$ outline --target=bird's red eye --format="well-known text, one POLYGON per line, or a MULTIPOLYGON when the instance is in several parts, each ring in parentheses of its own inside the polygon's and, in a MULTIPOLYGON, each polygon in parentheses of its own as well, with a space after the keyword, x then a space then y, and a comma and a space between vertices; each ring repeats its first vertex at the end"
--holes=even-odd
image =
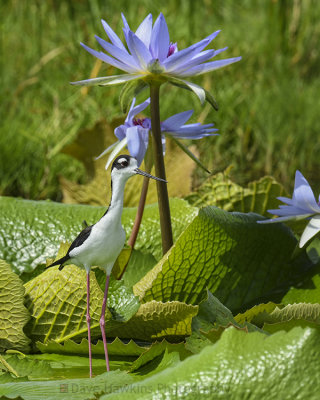
POLYGON ((124 167, 128 166, 128 161, 124 161, 120 164, 124 167))

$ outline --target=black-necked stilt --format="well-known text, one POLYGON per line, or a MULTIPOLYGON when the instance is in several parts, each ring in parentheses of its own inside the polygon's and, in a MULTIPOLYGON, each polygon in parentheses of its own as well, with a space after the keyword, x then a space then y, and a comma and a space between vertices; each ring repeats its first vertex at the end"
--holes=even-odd
POLYGON ((100 321, 100 325, 104 346, 107 371, 109 371, 109 362, 105 329, 105 315, 110 275, 115 262, 124 245, 126 236, 123 228, 121 224, 121 218, 123 207, 124 188, 127 180, 132 176, 139 174, 157 180, 167 182, 162 179, 158 178, 138 169, 136 159, 127 155, 120 155, 114 161, 111 170, 111 186, 112 194, 110 204, 106 212, 96 224, 84 228, 72 243, 66 255, 48 266, 47 268, 59 265, 59 271, 67 264, 73 264, 85 268, 87 275, 87 312, 86 316, 88 329, 89 355, 90 377, 92 377, 92 363, 91 342, 89 306, 90 302, 90 268, 93 266, 98 266, 106 271, 106 281, 100 321))

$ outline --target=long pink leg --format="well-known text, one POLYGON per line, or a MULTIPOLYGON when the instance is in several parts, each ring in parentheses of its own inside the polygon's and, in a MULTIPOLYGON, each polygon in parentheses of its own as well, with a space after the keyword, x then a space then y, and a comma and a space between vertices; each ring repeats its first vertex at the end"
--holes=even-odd
POLYGON ((90 378, 92 378, 92 358, 91 341, 91 337, 90 324, 91 320, 90 313, 90 272, 87 272, 87 310, 86 317, 88 330, 88 334, 89 354, 89 364, 90 374, 90 378))
POLYGON ((106 281, 104 295, 102 306, 101 318, 100 319, 100 326, 102 334, 105 356, 106 364, 106 368, 108 372, 110 370, 108 352, 107 348, 107 344, 105 330, 105 313, 107 301, 109 282, 110 277, 108 274, 106 277, 106 281))

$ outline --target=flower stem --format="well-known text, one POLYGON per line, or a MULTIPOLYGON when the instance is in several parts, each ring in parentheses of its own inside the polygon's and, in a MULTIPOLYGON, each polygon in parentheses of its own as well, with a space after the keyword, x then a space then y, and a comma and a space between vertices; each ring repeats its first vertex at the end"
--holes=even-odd
POLYGON ((148 189, 149 183, 149 179, 148 177, 144 177, 141 192, 140 198, 138 206, 137 212, 132 230, 128 241, 128 245, 133 249, 136 241, 143 215, 148 189))
MULTIPOLYGON (((159 102, 160 84, 156 82, 150 82, 150 94, 151 102, 150 106, 151 110, 151 120, 153 144, 153 150, 155 169, 156 176, 163 179, 166 179, 164 160, 163 156, 162 139, 160 121, 160 111, 159 102)), ((161 232, 163 255, 170 249, 173 244, 171 221, 167 184, 163 182, 157 181, 157 190, 161 232)))

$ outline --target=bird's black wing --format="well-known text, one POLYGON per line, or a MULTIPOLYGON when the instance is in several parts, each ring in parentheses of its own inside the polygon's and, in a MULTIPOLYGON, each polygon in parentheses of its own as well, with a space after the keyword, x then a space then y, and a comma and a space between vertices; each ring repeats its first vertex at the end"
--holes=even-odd
POLYGON ((60 265, 59 270, 60 270, 64 267, 64 263, 70 259, 70 254, 69 256, 70 251, 77 247, 81 246, 90 235, 93 225, 89 226, 88 226, 82 230, 70 246, 66 255, 48 266, 46 269, 57 265, 60 265))
POLYGON ((67 253, 68 254, 73 249, 82 245, 84 242, 90 235, 93 225, 89 226, 88 226, 83 229, 72 243, 67 253))

